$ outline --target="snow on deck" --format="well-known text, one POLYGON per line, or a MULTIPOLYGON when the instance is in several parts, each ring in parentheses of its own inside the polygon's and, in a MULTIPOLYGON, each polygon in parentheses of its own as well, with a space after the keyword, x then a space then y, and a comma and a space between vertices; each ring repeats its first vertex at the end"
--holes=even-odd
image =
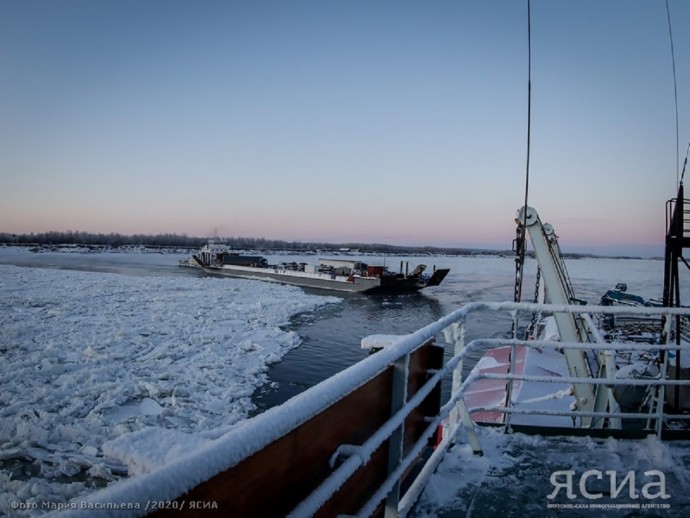
POLYGON ((105 273, 0 266, 0 359, 0 510, 16 509, 18 504, 37 503, 39 510, 49 508, 48 502, 59 504, 91 492, 94 479, 104 484, 128 474, 148 472, 222 435, 252 410, 251 394, 267 380, 267 368, 301 342, 295 333, 282 330, 292 316, 341 299, 305 294, 300 288, 236 279, 172 277, 136 277, 105 273))
POLYGON ((474 455, 471 448, 462 440, 447 452, 426 486, 410 516, 418 517, 485 516, 554 516, 590 518, 596 516, 618 517, 637 516, 685 517, 690 515, 690 441, 662 442, 655 436, 640 440, 595 439, 588 437, 549 437, 504 433, 502 428, 488 428, 478 427, 479 436, 484 452, 483 456, 474 455))

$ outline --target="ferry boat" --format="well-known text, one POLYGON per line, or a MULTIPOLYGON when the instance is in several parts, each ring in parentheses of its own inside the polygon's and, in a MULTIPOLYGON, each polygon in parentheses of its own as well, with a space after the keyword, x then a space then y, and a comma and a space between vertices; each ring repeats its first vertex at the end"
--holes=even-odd
POLYGON ((449 272, 448 268, 440 269, 433 268, 431 276, 426 273, 426 265, 420 263, 409 273, 409 263, 403 272, 403 262, 398 273, 390 271, 386 266, 372 266, 358 260, 340 259, 320 259, 316 265, 295 262, 270 265, 264 257, 256 255, 246 255, 231 251, 224 245, 209 243, 189 259, 181 262, 183 266, 198 266, 208 273, 233 277, 264 280, 305 287, 347 292, 372 293, 408 293, 441 284, 449 272))

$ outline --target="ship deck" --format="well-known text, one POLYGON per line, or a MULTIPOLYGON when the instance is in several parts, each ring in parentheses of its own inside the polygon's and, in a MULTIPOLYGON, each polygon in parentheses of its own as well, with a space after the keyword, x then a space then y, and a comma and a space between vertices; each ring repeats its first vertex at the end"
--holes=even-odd
POLYGON ((520 433, 505 434, 501 428, 479 428, 478 432, 484 448, 484 456, 476 456, 467 444, 461 441, 448 451, 409 516, 443 518, 473 516, 556 516, 579 517, 605 516, 609 517, 644 516, 685 517, 690 514, 690 441, 663 442, 652 436, 643 440, 599 439, 588 437, 525 435, 520 433), (663 489, 658 475, 644 473, 656 469, 663 473, 663 489), (615 487, 621 491, 611 490, 611 471, 615 472, 615 487), (572 478, 570 499, 567 494, 568 477, 572 478), (581 491, 580 484, 583 474, 585 492, 581 491), (645 489, 649 496, 660 495, 656 498, 645 498, 645 489))

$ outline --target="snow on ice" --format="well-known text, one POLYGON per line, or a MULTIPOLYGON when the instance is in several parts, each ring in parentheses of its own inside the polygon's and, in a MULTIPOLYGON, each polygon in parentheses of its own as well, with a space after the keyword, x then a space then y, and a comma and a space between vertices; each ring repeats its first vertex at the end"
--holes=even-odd
POLYGON ((94 484, 102 485, 126 475, 146 473, 216 438, 245 418, 253 407, 250 395, 267 380, 267 368, 301 343, 298 335, 282 329, 292 316, 341 299, 306 294, 299 288, 246 280, 187 277, 137 277, 106 273, 0 266, 0 288, 3 294, 0 309, 0 438, 0 509, 11 509, 21 503, 62 503, 93 491, 94 484))

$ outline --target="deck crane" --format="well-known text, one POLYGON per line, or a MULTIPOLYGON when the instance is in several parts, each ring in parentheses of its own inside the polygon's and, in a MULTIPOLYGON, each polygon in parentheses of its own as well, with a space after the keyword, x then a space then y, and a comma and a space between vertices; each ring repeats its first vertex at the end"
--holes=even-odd
MULTIPOLYGON (((540 270, 545 292, 545 302, 552 304, 577 304, 560 250, 554 229, 549 223, 542 223, 536 210, 528 206, 523 206, 518 210, 516 220, 518 227, 518 239, 524 239, 525 229, 529 235, 540 270)), ((578 410, 585 412, 612 411, 618 408, 611 390, 604 385, 580 383, 572 385, 578 410)), ((586 378, 595 376, 604 377, 612 377, 615 373, 615 366, 611 354, 599 353, 597 370, 600 371, 593 375, 588 365, 586 351, 579 349, 563 349, 569 372, 571 377, 586 378)), ((570 313, 555 313, 554 317, 563 343, 589 343, 589 335, 583 321, 570 313)), ((605 422, 601 419, 594 420, 590 417, 583 417, 581 423, 583 428, 601 428, 605 422)), ((609 427, 620 427, 619 419, 609 419, 609 427)))

